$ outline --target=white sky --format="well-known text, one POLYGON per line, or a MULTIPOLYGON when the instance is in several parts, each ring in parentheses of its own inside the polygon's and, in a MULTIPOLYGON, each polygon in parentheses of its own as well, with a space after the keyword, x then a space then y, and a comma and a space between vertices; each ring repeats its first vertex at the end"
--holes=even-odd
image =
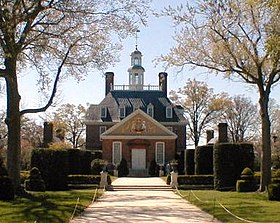
MULTIPOLYGON (((158 85, 158 73, 164 71, 162 64, 155 67, 153 60, 162 54, 166 54, 174 44, 172 37, 174 30, 170 18, 159 18, 151 17, 148 22, 148 27, 140 27, 138 43, 138 49, 143 53, 142 64, 145 69, 145 84, 158 85)), ((215 76, 214 74, 202 72, 201 70, 185 70, 178 75, 173 68, 168 71, 168 92, 171 90, 176 90, 184 85, 188 79, 196 78, 197 80, 206 82, 208 86, 214 89, 215 93, 226 92, 231 95, 242 94, 251 98, 257 104, 258 92, 247 84, 228 81, 223 79, 222 76, 215 76)), ((100 71, 92 71, 89 76, 79 83, 72 79, 65 81, 61 84, 61 91, 60 100, 61 104, 66 103, 86 105, 88 103, 93 104, 97 104, 104 98, 105 92, 105 80, 100 71)), ((121 52, 120 62, 113 67, 109 67, 107 71, 112 71, 116 74, 114 81, 116 85, 128 84, 128 74, 127 70, 130 65, 130 53, 135 50, 135 38, 129 38, 124 41, 123 49, 121 52)), ((38 95, 36 85, 36 80, 32 77, 32 73, 26 73, 20 78, 19 83, 20 93, 22 97, 22 107, 29 108, 37 107, 41 102, 40 96, 38 95)), ((157 10, 169 5, 175 6, 185 2, 185 0, 154 0, 153 5, 157 10)), ((272 90, 271 97, 277 100, 277 103, 280 104, 280 96, 279 98, 280 89, 279 85, 272 90)), ((6 100, 4 95, 0 99, 0 108, 5 109, 6 100)))

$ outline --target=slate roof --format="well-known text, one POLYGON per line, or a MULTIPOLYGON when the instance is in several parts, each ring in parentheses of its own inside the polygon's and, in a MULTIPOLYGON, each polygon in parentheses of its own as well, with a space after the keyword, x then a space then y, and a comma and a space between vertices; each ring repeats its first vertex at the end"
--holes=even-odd
POLYGON ((159 122, 184 122, 186 121, 182 113, 178 107, 173 105, 169 99, 165 95, 163 91, 130 91, 114 90, 109 92, 99 105, 91 105, 88 110, 87 115, 87 120, 95 121, 112 122, 118 122, 122 119, 119 116, 119 108, 124 107, 127 116, 137 109, 139 108, 146 113, 147 111, 147 106, 151 103, 154 107, 154 116, 153 118, 159 122), (173 113, 173 118, 166 118, 166 107, 172 107, 173 113), (101 118, 100 111, 102 107, 107 107, 107 118, 101 118))

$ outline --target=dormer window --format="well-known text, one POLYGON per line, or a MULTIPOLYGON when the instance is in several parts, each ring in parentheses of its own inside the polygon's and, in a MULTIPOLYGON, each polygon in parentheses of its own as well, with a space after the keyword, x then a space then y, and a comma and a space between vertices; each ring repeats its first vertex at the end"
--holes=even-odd
POLYGON ((125 115, 126 111, 125 113, 125 107, 120 107, 119 110, 119 116, 120 118, 124 118, 126 114, 125 115))
POLYGON ((152 117, 154 117, 154 106, 151 104, 150 103, 147 107, 147 114, 152 117))
POLYGON ((107 116, 107 108, 106 107, 102 107, 100 111, 100 114, 101 118, 106 118, 107 116))
POLYGON ((166 107, 166 118, 172 118, 173 114, 171 105, 170 107, 166 107))

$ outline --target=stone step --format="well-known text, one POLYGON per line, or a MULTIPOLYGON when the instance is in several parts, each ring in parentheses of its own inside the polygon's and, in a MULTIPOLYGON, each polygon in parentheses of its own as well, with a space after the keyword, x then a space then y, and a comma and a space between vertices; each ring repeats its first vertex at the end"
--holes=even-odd
POLYGON ((111 185, 109 189, 109 190, 118 191, 133 191, 133 190, 137 191, 141 190, 142 191, 172 191, 172 188, 168 185, 111 185))

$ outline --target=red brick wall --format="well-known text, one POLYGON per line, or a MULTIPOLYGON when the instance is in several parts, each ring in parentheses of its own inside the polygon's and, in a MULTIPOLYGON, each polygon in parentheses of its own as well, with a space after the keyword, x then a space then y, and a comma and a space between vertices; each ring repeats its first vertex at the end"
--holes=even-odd
POLYGON ((128 163, 129 168, 131 168, 131 150, 133 149, 137 149, 137 148, 141 149, 145 148, 146 150, 146 164, 147 164, 146 168, 148 168, 150 163, 154 158, 155 160, 155 150, 156 142, 165 142, 165 162, 167 162, 175 158, 176 149, 175 140, 149 140, 149 144, 146 143, 142 144, 141 143, 131 145, 130 141, 128 140, 112 140, 107 139, 102 141, 103 155, 102 159, 106 160, 111 163, 112 161, 112 146, 114 141, 121 141, 122 143, 122 158, 126 159, 128 163))

